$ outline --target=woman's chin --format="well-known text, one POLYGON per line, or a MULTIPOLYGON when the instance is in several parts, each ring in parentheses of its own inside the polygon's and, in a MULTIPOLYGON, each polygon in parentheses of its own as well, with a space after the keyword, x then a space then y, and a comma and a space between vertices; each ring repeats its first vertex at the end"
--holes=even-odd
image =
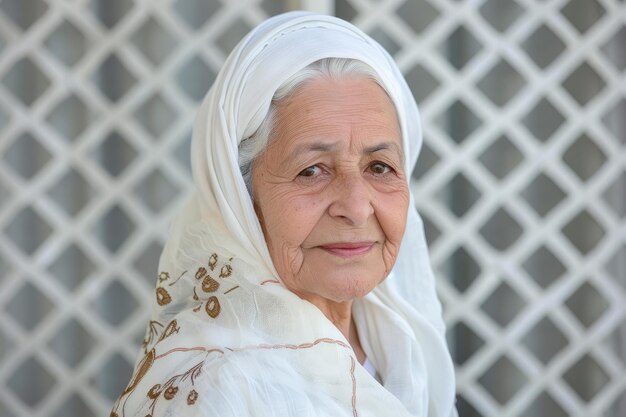
POLYGON ((336 303, 348 302, 365 296, 375 288, 382 279, 376 279, 372 278, 366 279, 359 279, 353 278, 339 277, 324 285, 319 287, 315 292, 317 296, 336 303))

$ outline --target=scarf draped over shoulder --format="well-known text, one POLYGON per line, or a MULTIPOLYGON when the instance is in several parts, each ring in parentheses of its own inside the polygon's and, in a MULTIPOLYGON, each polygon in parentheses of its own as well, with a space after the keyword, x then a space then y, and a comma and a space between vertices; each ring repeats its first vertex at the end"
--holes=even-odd
POLYGON ((263 417, 277 416, 454 417, 454 372, 445 341, 440 304, 436 296, 422 223, 411 199, 406 230, 396 264, 388 278, 365 297, 354 302, 353 314, 363 349, 380 376, 382 385, 356 361, 355 355, 345 337, 315 306, 291 293, 282 284, 274 268, 238 164, 238 144, 257 130, 268 110, 275 90, 288 78, 314 61, 330 57, 358 59, 374 68, 396 107, 402 133, 407 172, 412 172, 422 141, 418 110, 413 97, 397 66, 383 48, 354 26, 337 18, 294 11, 268 19, 249 34, 232 51, 204 100, 195 121, 192 143, 192 167, 195 191, 174 220, 160 262, 151 318, 133 377, 114 406, 112 417, 177 416, 263 417))

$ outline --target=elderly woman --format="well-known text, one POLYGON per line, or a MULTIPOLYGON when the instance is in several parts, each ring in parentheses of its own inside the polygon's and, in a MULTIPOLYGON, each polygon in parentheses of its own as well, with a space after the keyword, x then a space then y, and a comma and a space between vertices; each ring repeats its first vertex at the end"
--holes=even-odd
POLYGON ((115 405, 111 416, 393 416, 454 417, 454 374, 444 338, 440 307, 435 292, 421 222, 413 207, 408 181, 422 140, 416 104, 396 65, 381 47, 357 28, 336 18, 300 13, 290 13, 271 18, 252 31, 232 52, 201 107, 193 132, 192 165, 196 191, 176 220, 160 261, 153 315, 133 377, 115 405))

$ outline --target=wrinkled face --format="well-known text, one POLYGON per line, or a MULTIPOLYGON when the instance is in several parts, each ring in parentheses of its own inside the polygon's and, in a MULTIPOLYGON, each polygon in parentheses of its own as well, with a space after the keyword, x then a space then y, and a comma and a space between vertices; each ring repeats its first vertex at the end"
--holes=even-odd
POLYGON ((386 277, 395 262, 405 228, 409 197, 401 141, 401 135, 394 106, 382 88, 370 79, 358 77, 339 80, 319 79, 306 83, 277 107, 274 133, 267 150, 256 159, 252 173, 252 190, 255 206, 273 262, 282 280, 291 291, 312 302, 328 300, 336 302, 348 301, 366 294, 386 277))

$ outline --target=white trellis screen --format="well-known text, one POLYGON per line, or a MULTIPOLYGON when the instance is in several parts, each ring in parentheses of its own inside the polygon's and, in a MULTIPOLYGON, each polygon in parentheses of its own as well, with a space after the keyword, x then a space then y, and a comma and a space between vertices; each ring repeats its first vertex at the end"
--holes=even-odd
POLYGON ((159 254, 170 219, 189 190, 189 138, 195 110, 227 54, 244 33, 267 16, 301 5, 351 20, 381 42, 395 56, 421 106, 426 144, 417 168, 415 190, 426 225, 458 378, 458 407, 461 417, 626 416, 626 11, 624 0, 338 0, 334 1, 102 0, 0 0, 0 416, 104 416, 128 380, 147 321, 159 254))

